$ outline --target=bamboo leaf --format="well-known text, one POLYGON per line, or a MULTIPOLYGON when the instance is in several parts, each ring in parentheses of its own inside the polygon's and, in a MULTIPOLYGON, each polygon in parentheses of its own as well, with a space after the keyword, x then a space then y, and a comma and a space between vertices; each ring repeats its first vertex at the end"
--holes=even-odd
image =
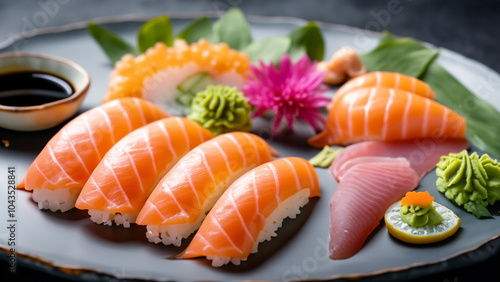
POLYGON ((422 79, 429 84, 436 93, 436 101, 437 101, 455 111, 464 117, 467 122, 467 127, 466 136, 470 142, 480 149, 485 151, 500 158, 500 142, 498 142, 499 127, 497 123, 491 121, 500 121, 500 114, 492 105, 476 96, 440 65, 435 61, 428 68, 422 79))
POLYGON ((439 52, 438 50, 432 50, 427 48, 417 41, 409 38, 405 38, 393 40, 386 39, 373 50, 360 56, 361 59, 366 66, 368 71, 390 71, 404 74, 415 77, 419 77, 424 73, 431 62, 435 59, 439 52))

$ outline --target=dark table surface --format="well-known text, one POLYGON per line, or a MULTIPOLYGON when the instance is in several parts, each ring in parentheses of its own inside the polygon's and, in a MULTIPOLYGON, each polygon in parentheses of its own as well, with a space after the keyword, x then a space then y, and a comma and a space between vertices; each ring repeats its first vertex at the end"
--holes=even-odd
MULTIPOLYGON (((156 15, 160 13, 178 12, 223 11, 233 6, 239 7, 245 14, 267 16, 286 16, 302 18, 308 20, 342 24, 375 31, 387 30, 399 36, 409 36, 456 52, 480 62, 500 73, 500 54, 499 50, 500 36, 500 1, 475 1, 457 0, 453 1, 433 0, 374 0, 370 1, 354 0, 311 0, 305 1, 293 0, 275 1, 257 0, 155 1, 151 0, 133 1, 87 1, 65 0, 18 1, 0 0, 0 47, 10 43, 19 33, 41 28, 45 28, 112 15, 132 14, 147 15, 156 15)), ((472 253, 467 253, 442 263, 427 267, 417 267, 403 273, 390 273, 368 279, 369 281, 410 280, 445 281, 482 281, 489 280, 498 281, 497 274, 500 263, 500 239, 489 243, 472 253)), ((65 281, 69 277, 61 273, 47 272, 20 265, 14 277, 6 273, 8 266, 6 260, 0 260, 1 281, 65 281)))

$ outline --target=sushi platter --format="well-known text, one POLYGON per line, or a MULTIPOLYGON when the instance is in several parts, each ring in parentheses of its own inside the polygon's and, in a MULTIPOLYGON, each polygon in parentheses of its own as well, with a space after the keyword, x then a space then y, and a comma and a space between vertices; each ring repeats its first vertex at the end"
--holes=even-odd
MULTIPOLYGON (((185 280, 189 281, 268 280, 326 280, 346 278, 362 278, 386 273, 411 271, 418 267, 427 267, 427 274, 438 270, 431 267, 464 254, 476 251, 487 243, 500 237, 499 215, 494 213, 493 218, 479 220, 459 207, 451 205, 443 194, 435 188, 437 175, 432 171, 423 177, 416 191, 427 190, 441 204, 445 203, 461 218, 461 227, 454 236, 441 242, 427 245, 413 245, 401 242, 391 237, 382 223, 372 232, 359 252, 347 259, 331 260, 328 254, 330 199, 338 184, 327 168, 315 168, 319 181, 321 197, 311 198, 295 219, 286 218, 274 239, 259 244, 259 250, 239 265, 231 264, 215 268, 205 259, 172 259, 189 245, 192 235, 178 247, 148 242, 145 236, 146 227, 133 224, 129 228, 96 224, 90 220, 86 211, 73 209, 63 213, 40 210, 29 191, 17 190, 15 208, 0 213, 0 223, 7 227, 15 226, 14 232, 4 227, 0 228, 0 247, 3 260, 10 252, 9 238, 14 238, 17 263, 79 280, 142 279, 150 281, 185 280)), ((55 30, 20 40, 0 51, 5 52, 18 51, 58 56, 76 62, 89 73, 92 82, 89 91, 78 113, 82 113, 100 105, 108 86, 112 66, 82 23, 67 29, 55 30)), ((57 133, 63 125, 41 131, 21 132, 0 128, 0 165, 0 188, 6 183, 9 173, 19 182, 33 161, 53 135, 57 133)), ((486 89, 488 101, 500 111, 500 95, 491 95, 500 93, 500 75, 479 63, 448 50, 441 48, 438 62, 469 89, 486 89)), ((297 123, 293 131, 285 131, 273 136, 272 116, 265 114, 253 120, 252 133, 259 136, 280 153, 280 157, 300 157, 309 160, 321 150, 308 145, 308 140, 316 133, 303 122, 297 123)), ((371 50, 378 44, 380 33, 359 33, 357 29, 338 25, 318 23, 326 43, 325 54, 332 54, 341 47, 348 46, 361 53, 371 50)), ((306 22, 299 19, 254 17, 248 16, 252 35, 256 39, 286 34, 306 22)), ((127 40, 135 41, 136 32, 147 19, 130 16, 99 21, 127 40)), ((179 30, 192 19, 169 14, 174 30, 179 30)), ((2 190, 0 196, 1 207, 8 202, 8 194, 2 190)), ((331 88, 325 94, 332 97, 336 88, 331 88)), ((482 152, 473 146, 472 151, 482 152)))

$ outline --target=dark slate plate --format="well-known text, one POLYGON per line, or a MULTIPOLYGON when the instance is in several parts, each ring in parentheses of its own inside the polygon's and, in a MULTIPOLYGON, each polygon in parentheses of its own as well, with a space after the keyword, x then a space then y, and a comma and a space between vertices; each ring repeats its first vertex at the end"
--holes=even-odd
MULTIPOLYGON (((104 277, 155 280, 288 280, 349 278, 370 276, 395 271, 410 271, 422 266, 431 266, 476 249, 499 236, 498 214, 492 219, 480 220, 454 206, 435 189, 435 175, 432 171, 422 181, 418 189, 430 191, 437 201, 448 206, 462 219, 461 228, 455 236, 438 244, 419 246, 405 244, 391 238, 382 224, 371 234, 361 251, 349 259, 337 261, 329 260, 327 253, 329 214, 329 200, 337 184, 326 169, 317 169, 320 180, 322 197, 311 201, 303 210, 302 214, 295 220, 287 219, 274 240, 260 245, 259 253, 252 255, 242 265, 213 268, 205 259, 183 260, 170 260, 166 258, 179 252, 187 245, 188 241, 180 248, 152 244, 146 241, 144 227, 134 226, 130 229, 97 225, 91 222, 84 211, 73 210, 63 213, 40 211, 28 192, 17 191, 15 247, 18 263, 23 263, 44 271, 67 273, 74 279, 97 280, 104 277)), ((23 51, 57 55, 74 61, 88 70, 92 79, 90 91, 80 111, 85 111, 99 104, 106 91, 111 66, 102 52, 81 23, 76 25, 49 30, 35 36, 19 40, 1 52, 23 51)), ((7 180, 7 167, 15 167, 18 180, 22 177, 30 164, 50 138, 60 127, 43 131, 26 133, 0 129, 0 140, 9 140, 10 145, 7 149, 0 145, 0 179, 3 188, 7 180)), ((448 50, 442 49, 438 61, 471 90, 500 109, 500 96, 494 93, 500 91, 500 76, 485 66, 448 50)), ((313 135, 312 130, 300 123, 295 132, 283 132, 280 136, 271 137, 270 117, 255 119, 254 132, 262 136, 285 156, 311 157, 319 151, 308 146, 306 140, 313 135)), ((321 24, 326 43, 328 56, 342 46, 350 46, 362 52, 369 50, 376 45, 379 35, 344 26, 321 24)), ((306 22, 296 19, 250 17, 252 31, 255 39, 289 34, 290 30, 306 22)), ((114 23, 106 25, 134 43, 137 30, 145 19, 123 17, 103 20, 114 23)), ((2 227, 0 233, 0 248, 8 254, 8 230, 2 227)), ((187 19, 177 18, 172 22, 177 30, 187 23, 187 19)), ((7 211, 0 213, 0 222, 8 227, 7 211)), ((0 195, 1 206, 8 202, 5 190, 0 195)))

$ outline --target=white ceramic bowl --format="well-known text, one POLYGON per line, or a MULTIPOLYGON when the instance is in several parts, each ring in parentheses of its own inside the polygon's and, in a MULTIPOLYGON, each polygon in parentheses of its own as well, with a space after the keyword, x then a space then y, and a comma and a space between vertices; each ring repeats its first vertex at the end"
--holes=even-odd
POLYGON ((69 60, 48 55, 14 52, 0 54, 0 75, 13 72, 28 71, 38 71, 48 73, 62 78, 71 84, 74 89, 74 93, 66 98, 52 102, 34 106, 12 106, 0 105, 0 127, 18 131, 33 131, 46 129, 57 125, 71 117, 77 112, 83 101, 90 85, 90 77, 86 70, 77 64, 69 60))

